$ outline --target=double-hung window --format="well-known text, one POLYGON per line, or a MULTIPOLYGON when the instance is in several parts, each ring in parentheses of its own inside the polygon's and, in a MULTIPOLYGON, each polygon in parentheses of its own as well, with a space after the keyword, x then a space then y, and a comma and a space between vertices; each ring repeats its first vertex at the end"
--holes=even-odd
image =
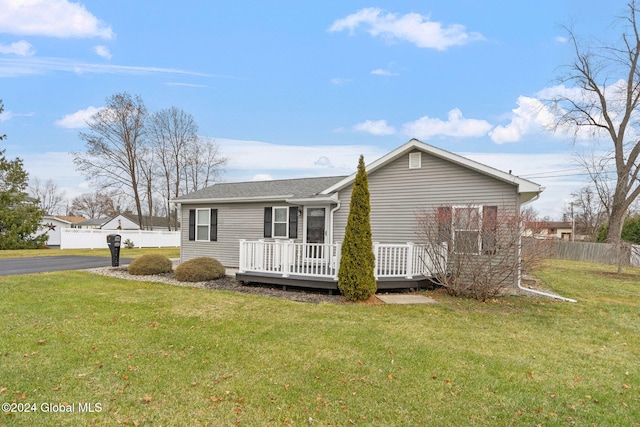
POLYGON ((298 206, 277 206, 275 207, 264 207, 264 238, 289 239, 297 239, 298 213, 298 206))
POLYGON ((189 209, 189 240, 194 241, 217 241, 217 227, 218 209, 189 209))
POLYGON ((273 207, 273 238, 288 238, 288 226, 289 220, 288 216, 289 212, 289 207, 273 207))
POLYGON ((460 253, 476 254, 480 253, 481 237, 481 207, 453 207, 453 242, 455 246, 455 252, 460 253))
POLYGON ((497 233, 498 229, 497 206, 457 206, 452 207, 441 207, 437 209, 436 219, 438 224, 438 240, 447 243, 452 251, 456 253, 495 255, 497 247, 497 233))
POLYGON ((209 241, 210 239, 209 235, 210 219, 210 209, 196 209, 196 241, 209 241))

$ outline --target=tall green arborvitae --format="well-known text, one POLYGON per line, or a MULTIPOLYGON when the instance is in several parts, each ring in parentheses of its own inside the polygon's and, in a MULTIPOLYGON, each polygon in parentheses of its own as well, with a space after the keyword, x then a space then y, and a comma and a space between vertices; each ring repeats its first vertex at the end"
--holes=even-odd
POLYGON ((368 300, 376 291, 377 287, 374 275, 374 267, 375 263, 371 233, 370 216, 370 196, 368 186, 368 179, 362 154, 359 159, 358 169, 353 188, 351 198, 350 208, 341 255, 340 268, 338 274, 338 287, 348 300, 368 300))
MULTIPOLYGON (((28 174, 24 169, 22 159, 8 160, 5 156, 5 150, 0 150, 0 250, 9 249, 20 249, 41 247, 47 240, 48 236, 44 233, 37 235, 44 212, 38 207, 36 203, 27 198, 28 174)), ((0 99, 0 115, 5 107, 0 99)), ((7 135, 0 135, 0 140, 4 139, 7 135)))

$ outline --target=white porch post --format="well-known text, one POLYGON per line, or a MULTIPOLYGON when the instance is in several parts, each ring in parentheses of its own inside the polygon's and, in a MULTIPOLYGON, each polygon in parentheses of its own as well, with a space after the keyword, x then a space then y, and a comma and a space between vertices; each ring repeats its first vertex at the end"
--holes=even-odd
POLYGON ((256 244, 255 256, 256 260, 254 260, 256 267, 261 271, 264 267, 264 240, 259 238, 257 246, 256 244))
POLYGON ((288 277, 290 270, 290 260, 289 258, 290 248, 292 248, 292 242, 290 239, 289 241, 285 241, 281 243, 282 250, 280 251, 281 255, 281 269, 282 277, 288 277))
POLYGON ((373 242, 374 262, 374 277, 377 281, 379 278, 379 242, 373 242))
POLYGON ((240 239, 239 242, 240 251, 239 256, 239 273, 245 273, 246 269, 246 243, 245 245, 246 240, 244 239, 240 239))
POLYGON ((414 254, 414 243, 408 241, 407 246, 406 271, 406 277, 407 279, 411 279, 413 278, 414 270, 414 264, 413 260, 414 254))
POLYGON ((335 263, 334 261, 335 267, 333 277, 334 280, 338 280, 338 274, 340 266, 341 258, 341 245, 340 241, 335 243, 336 248, 335 263))

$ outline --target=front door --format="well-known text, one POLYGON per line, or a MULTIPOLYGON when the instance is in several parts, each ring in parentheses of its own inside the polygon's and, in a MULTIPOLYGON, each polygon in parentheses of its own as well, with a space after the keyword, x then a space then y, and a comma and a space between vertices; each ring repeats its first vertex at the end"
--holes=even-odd
POLYGON ((306 243, 311 244, 307 246, 307 257, 312 258, 322 258, 323 254, 323 248, 320 244, 325 244, 326 226, 326 207, 308 207, 306 210, 306 243))

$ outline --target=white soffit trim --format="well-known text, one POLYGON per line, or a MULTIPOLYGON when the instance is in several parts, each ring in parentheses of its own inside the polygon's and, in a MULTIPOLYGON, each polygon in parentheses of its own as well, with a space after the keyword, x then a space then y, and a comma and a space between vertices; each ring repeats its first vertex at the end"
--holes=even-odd
POLYGON ((310 205, 314 205, 332 203, 338 203, 338 198, 336 193, 323 197, 319 196, 320 197, 300 198, 290 198, 285 200, 286 202, 291 204, 310 205))
POLYGON ((264 196, 247 197, 225 198, 205 198, 199 199, 177 200, 170 200, 171 203, 175 203, 187 205, 195 204, 214 203, 237 203, 257 201, 284 201, 294 196, 290 194, 288 195, 264 196))

